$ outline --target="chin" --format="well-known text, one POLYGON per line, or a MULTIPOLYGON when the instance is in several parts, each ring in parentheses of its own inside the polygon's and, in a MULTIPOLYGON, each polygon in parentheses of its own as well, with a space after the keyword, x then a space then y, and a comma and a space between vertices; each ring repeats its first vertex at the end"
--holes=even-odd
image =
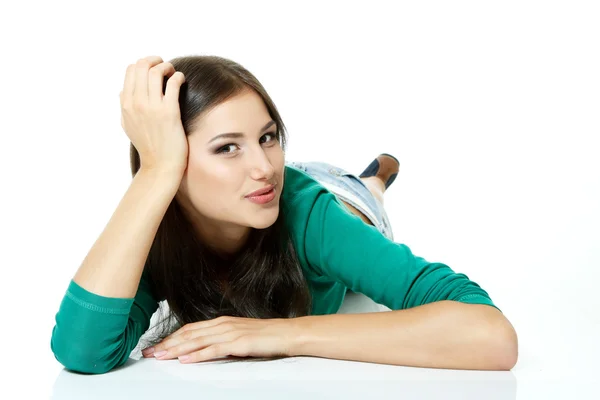
MULTIPOLYGON (((261 215, 262 218, 258 218, 254 221, 252 221, 251 226, 256 229, 264 229, 268 228, 273 225, 276 221, 278 217, 279 211, 277 208, 276 211, 272 213, 273 214, 268 216, 264 215, 261 215)), ((257 217, 259 217, 258 214, 257 217)))

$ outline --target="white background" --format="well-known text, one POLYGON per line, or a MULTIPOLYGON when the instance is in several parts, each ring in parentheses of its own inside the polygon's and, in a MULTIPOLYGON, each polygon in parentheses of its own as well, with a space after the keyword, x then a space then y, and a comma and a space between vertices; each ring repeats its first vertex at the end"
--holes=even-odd
MULTIPOLYGON (((9 366, 10 382, 20 390, 34 391, 34 398, 67 398, 56 395, 57 377, 64 372, 49 348, 54 318, 69 282, 130 184, 128 139, 120 126, 119 94, 127 65, 151 54, 167 60, 181 55, 217 55, 230 58, 246 67, 261 81, 279 109, 290 135, 287 159, 297 161, 326 161, 358 174, 381 152, 391 153, 401 161, 401 172, 386 194, 386 208, 394 229, 395 241, 408 245, 417 256, 445 263, 479 283, 514 325, 519 336, 520 358, 512 372, 518 389, 514 398, 590 396, 598 371, 600 316, 597 292, 600 266, 600 119, 600 14, 597 1, 438 1, 390 2, 372 1, 235 2, 231 1, 11 2, 0 10, 2 89, 0 160, 2 177, 1 222, 4 319, 2 333, 4 364, 9 366)), ((356 363, 358 374, 372 365, 356 363)), ((321 374, 335 361, 323 360, 321 374)), ((392 365, 392 371, 413 371, 392 365)))

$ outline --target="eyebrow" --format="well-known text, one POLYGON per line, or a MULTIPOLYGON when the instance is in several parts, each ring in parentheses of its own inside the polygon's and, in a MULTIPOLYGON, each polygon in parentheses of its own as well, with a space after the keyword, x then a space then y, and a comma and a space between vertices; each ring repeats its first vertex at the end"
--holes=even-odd
MULTIPOLYGON (((243 133, 239 132, 229 132, 231 133, 226 133, 220 134, 212 138, 207 144, 209 144, 216 140, 220 138, 240 138, 244 136, 243 133)), ((270 120, 260 131, 261 132, 267 129, 276 123, 274 120, 270 120)))

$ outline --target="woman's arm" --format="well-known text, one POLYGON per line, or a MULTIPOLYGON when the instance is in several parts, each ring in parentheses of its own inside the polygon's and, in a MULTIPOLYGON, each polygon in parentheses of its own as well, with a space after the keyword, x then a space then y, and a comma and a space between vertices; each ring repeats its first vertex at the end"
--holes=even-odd
POLYGON ((178 189, 178 180, 169 173, 152 172, 140 169, 106 227, 90 251, 68 287, 55 319, 56 323, 52 331, 51 347, 56 359, 68 369, 88 373, 103 373, 126 362, 129 354, 149 325, 152 313, 158 308, 157 300, 153 298, 148 282, 143 279, 143 271, 150 247, 163 216, 178 189))
POLYGON ((78 285, 90 292, 106 297, 133 298, 137 291, 145 262, 159 226, 168 207, 178 190, 181 174, 177 172, 139 169, 130 186, 105 228, 87 255, 73 278, 78 285))
POLYGON ((488 305, 464 303, 446 300, 419 306, 411 309, 359 314, 342 314, 309 316, 290 319, 295 331, 294 340, 290 347, 290 356, 308 355, 329 358, 408 366, 436 368, 487 370, 510 370, 516 364, 518 356, 518 342, 516 333, 511 324, 499 310, 488 305))

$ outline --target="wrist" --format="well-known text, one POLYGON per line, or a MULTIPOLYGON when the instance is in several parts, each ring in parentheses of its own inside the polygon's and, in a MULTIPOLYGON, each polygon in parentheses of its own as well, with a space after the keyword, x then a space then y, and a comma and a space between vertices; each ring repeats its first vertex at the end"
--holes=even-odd
POLYGON ((296 356, 307 355, 304 351, 305 347, 310 341, 309 335, 311 331, 310 326, 311 320, 311 316, 305 316, 301 317, 291 318, 286 320, 288 324, 290 333, 288 337, 287 355, 291 357, 296 356))
POLYGON ((136 175, 140 174, 148 177, 153 179, 179 186, 182 178, 185 171, 180 168, 174 168, 164 167, 160 168, 148 167, 140 167, 136 175))

